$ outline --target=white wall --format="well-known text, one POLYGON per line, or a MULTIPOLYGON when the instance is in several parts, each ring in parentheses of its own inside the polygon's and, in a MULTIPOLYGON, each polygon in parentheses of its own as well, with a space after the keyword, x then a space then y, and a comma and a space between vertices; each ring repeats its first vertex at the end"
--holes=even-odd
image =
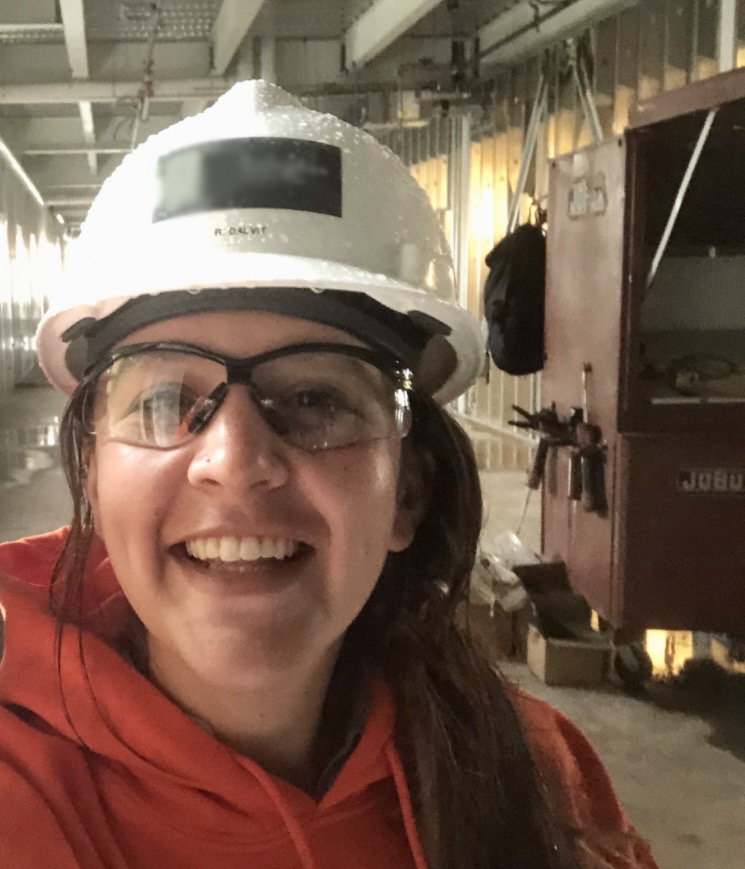
POLYGON ((45 308, 50 285, 59 277, 62 255, 62 228, 47 210, 40 206, 4 160, 0 159, 0 397, 13 389, 33 368, 35 360, 34 336, 37 324, 45 308))

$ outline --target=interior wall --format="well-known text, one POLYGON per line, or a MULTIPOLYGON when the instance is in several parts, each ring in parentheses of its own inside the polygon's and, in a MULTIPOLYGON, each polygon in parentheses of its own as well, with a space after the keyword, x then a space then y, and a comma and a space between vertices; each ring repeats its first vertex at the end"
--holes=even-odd
POLYGON ((47 307, 49 289, 61 272, 63 247, 62 228, 45 208, 38 203, 7 162, 0 157, 0 398, 10 392, 28 376, 35 366, 35 331, 42 314, 47 307))
MULTIPOLYGON (((638 100, 717 74, 718 3, 707 0, 645 0, 577 34, 573 44, 564 40, 509 68, 481 71, 494 84, 486 102, 469 108, 473 117, 468 190, 468 284, 466 293, 469 308, 478 318, 483 316, 483 288, 487 273, 483 258, 506 233, 509 212, 519 173, 526 131, 542 70, 549 81, 548 108, 540 127, 520 211, 521 220, 528 220, 533 200, 546 205, 548 192, 548 167, 551 159, 591 144, 593 138, 567 61, 577 48, 586 59, 593 96, 604 137, 621 134, 627 125, 630 109, 638 100)), ((540 401, 540 375, 516 378, 499 371, 489 360, 489 377, 480 378, 459 409, 492 437, 480 443, 482 467, 492 470, 526 468, 532 458, 532 441, 509 427, 513 404, 536 410, 540 401)), ((433 179, 452 175, 437 162, 455 159, 447 138, 434 133, 434 124, 445 125, 444 119, 436 119, 427 127, 394 129, 380 138, 403 158, 434 202, 442 203, 441 187, 433 179)), ((745 67, 745 0, 739 0, 739 35, 738 64, 745 67)), ((443 224, 452 228, 454 211, 461 195, 459 190, 449 190, 443 224)), ((448 234, 457 260, 457 235, 448 234)))

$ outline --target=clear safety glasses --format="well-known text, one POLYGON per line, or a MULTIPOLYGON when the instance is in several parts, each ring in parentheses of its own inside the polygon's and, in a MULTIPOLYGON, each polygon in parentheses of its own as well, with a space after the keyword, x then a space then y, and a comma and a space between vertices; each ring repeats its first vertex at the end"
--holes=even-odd
POLYGON ((169 449, 180 446, 201 433, 219 409, 231 384, 244 384, 266 424, 290 444, 311 451, 335 448, 378 439, 406 437, 411 427, 411 372, 387 354, 353 345, 323 343, 290 345, 243 359, 222 356, 194 345, 167 342, 126 345, 91 368, 83 381, 90 386, 84 412, 86 429, 92 434, 148 448, 169 449))

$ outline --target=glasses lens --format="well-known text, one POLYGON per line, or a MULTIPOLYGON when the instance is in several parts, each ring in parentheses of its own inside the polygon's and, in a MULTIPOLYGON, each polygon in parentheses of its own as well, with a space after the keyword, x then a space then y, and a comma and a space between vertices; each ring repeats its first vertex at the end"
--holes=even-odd
POLYGON ((212 401, 213 394, 227 379, 225 367, 219 362, 194 355, 175 351, 152 350, 117 359, 98 379, 93 407, 93 433, 135 444, 160 448, 173 447, 189 439, 212 401))
POLYGON ((302 352, 276 358, 259 364, 253 369, 251 380, 254 396, 265 419, 275 431, 296 446, 310 450, 329 449, 382 438, 404 438, 409 431, 411 419, 408 395, 392 378, 370 363, 341 353, 325 352, 302 352))

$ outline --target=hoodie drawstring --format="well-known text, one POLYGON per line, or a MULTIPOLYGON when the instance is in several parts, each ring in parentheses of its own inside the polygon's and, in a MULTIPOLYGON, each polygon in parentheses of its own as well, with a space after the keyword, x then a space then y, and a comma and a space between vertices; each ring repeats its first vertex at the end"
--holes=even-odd
POLYGON ((413 806, 404 771, 401 762, 393 745, 388 743, 385 748, 385 753, 393 774, 396 789, 403 816, 404 824, 408 842, 417 869, 428 869, 426 860, 416 827, 413 806))
MULTIPOLYGON (((412 801, 402 765, 394 747, 389 743, 385 748, 385 754, 392 772, 404 822, 405 831, 416 869, 428 869, 426 860, 416 827, 412 801)), ((255 777, 276 808, 290 836, 302 865, 303 869, 320 869, 313 858, 309 843, 297 819, 292 813, 268 774, 258 767, 253 770, 255 777)))
POLYGON ((268 774, 263 771, 260 767, 256 766, 253 770, 254 776, 274 805, 283 821, 301 862, 303 869, 320 869, 313 857, 309 843, 297 819, 289 808, 268 774))

